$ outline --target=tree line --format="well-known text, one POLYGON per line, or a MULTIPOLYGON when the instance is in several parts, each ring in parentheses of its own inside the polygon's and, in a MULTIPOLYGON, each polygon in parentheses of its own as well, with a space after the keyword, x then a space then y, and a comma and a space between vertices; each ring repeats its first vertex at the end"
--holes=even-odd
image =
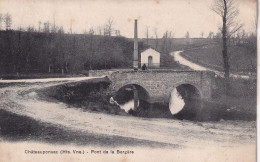
POLYGON ((47 72, 51 73, 56 72, 66 73, 67 72, 75 72, 83 70, 96 69, 108 69, 113 68, 128 67, 132 64, 133 42, 123 37, 101 36, 90 34, 66 34, 61 31, 54 33, 41 33, 29 30, 27 32, 10 30, 0 31, 0 73, 18 73, 47 72))
POLYGON ((105 69, 127 67, 131 66, 132 62, 133 45, 133 41, 120 36, 120 31, 115 29, 114 28, 114 20, 111 18, 107 21, 103 28, 100 27, 98 31, 95 31, 93 27, 88 30, 90 31, 84 31, 84 34, 77 34, 73 33, 72 22, 68 33, 65 33, 63 27, 55 25, 55 17, 53 23, 38 21, 38 29, 31 25, 25 28, 19 27, 15 30, 12 29, 12 18, 9 13, 3 14, 0 13, 0 73, 40 73, 44 72, 53 73, 69 73, 92 69, 105 69))
MULTIPOLYGON (((33 26, 29 26, 25 29, 20 26, 15 30, 12 29, 12 15, 8 14, 0 14, 0 73, 5 74, 15 73, 18 75, 22 73, 70 73, 79 72, 83 70, 89 70, 119 68, 128 68, 132 66, 133 44, 133 39, 130 39, 120 36, 120 30, 113 29, 114 21, 111 17, 102 28, 101 26, 96 32, 93 27, 89 29, 89 31, 84 30, 84 34, 77 34, 73 33, 73 29, 72 22, 68 33, 65 32, 62 26, 55 26, 55 18, 53 22, 54 23, 38 21, 38 29, 33 26)), ((161 47, 157 50, 167 54, 171 50, 168 46, 173 43, 170 43, 171 33, 167 31, 162 38, 167 39, 164 43, 167 47, 161 47)), ((173 62, 171 56, 166 55, 162 55, 161 66, 172 66, 173 62)), ((149 46, 140 41, 139 44, 139 54, 149 46)))

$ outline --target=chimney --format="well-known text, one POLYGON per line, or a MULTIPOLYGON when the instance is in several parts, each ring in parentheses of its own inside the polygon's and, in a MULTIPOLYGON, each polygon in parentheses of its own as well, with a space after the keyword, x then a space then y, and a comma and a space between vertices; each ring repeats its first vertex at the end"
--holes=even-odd
POLYGON ((138 34, 137 27, 137 20, 135 19, 134 34, 134 51, 133 62, 133 66, 134 70, 136 68, 138 68, 138 36, 137 32, 138 34))

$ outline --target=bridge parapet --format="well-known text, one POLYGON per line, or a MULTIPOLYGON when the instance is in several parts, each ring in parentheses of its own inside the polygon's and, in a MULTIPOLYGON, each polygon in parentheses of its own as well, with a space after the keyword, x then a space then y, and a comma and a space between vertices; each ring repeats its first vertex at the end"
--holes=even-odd
POLYGON ((110 69, 108 70, 89 70, 88 72, 90 77, 96 77, 107 76, 110 80, 112 73, 116 72, 120 72, 131 71, 131 69, 110 69))

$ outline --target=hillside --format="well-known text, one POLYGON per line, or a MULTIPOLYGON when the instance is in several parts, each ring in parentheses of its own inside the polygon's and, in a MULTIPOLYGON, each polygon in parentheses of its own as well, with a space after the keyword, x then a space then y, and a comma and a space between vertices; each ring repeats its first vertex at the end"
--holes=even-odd
MULTIPOLYGON (((230 71, 234 73, 242 73, 246 74, 251 73, 256 73, 257 64, 256 57, 256 50, 253 49, 257 47, 249 47, 253 45, 251 44, 242 44, 240 45, 235 45, 229 46, 229 53, 230 71)), ((185 50, 182 54, 185 58, 199 64, 204 66, 207 67, 221 71, 223 71, 223 63, 222 52, 222 48, 221 44, 215 43, 216 44, 204 45, 199 48, 194 49, 190 50, 185 50)))
MULTIPOLYGON (((221 71, 223 71, 222 45, 221 40, 217 38, 212 39, 208 38, 161 38, 159 39, 148 39, 148 45, 155 49, 163 54, 168 54, 173 51, 184 51, 182 54, 185 58, 193 62, 206 67, 221 71)), ((229 43, 229 54, 230 68, 231 72, 236 73, 256 73, 257 64, 256 59, 257 55, 256 54, 256 39, 254 36, 250 36, 244 40, 239 40, 242 42, 234 43, 229 43)), ((147 44, 147 39, 139 39, 146 44, 147 44)))
POLYGON ((132 59, 133 47, 133 42, 123 37, 114 37, 94 35, 78 34, 50 33, 27 32, 13 31, 0 31, 0 73, 14 73, 18 72, 23 73, 44 73, 49 72, 53 73, 62 72, 74 72, 91 69, 104 69, 125 67, 129 67, 132 63, 128 61, 132 59))
MULTIPOLYGON (((194 48, 200 47, 203 45, 211 44, 216 43, 217 40, 216 39, 202 38, 160 38, 156 39, 148 39, 148 45, 159 51, 163 53, 168 53, 174 51, 184 50, 194 48)), ((147 44, 147 39, 143 39, 145 38, 139 40, 143 42, 146 44, 147 44)))
MULTIPOLYGON (((133 49, 133 39, 129 39, 124 37, 107 36, 84 34, 47 33, 16 31, 11 30, 7 31, 0 31, 0 74, 4 77, 7 75, 25 74, 40 73, 42 74, 47 73, 78 73, 85 70, 96 69, 127 68, 132 67, 133 49)), ((179 64, 175 63, 172 58, 168 53, 163 52, 161 56, 161 66, 165 68, 182 68, 179 64)), ((141 52, 149 47, 149 45, 144 44, 143 40, 139 40, 139 58, 141 52)))

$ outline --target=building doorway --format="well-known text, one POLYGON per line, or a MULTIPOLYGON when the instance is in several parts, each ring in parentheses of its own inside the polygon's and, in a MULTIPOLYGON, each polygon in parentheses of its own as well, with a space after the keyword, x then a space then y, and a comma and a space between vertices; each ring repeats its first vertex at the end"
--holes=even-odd
POLYGON ((148 67, 152 67, 153 65, 153 58, 154 57, 150 56, 148 58, 148 67))

